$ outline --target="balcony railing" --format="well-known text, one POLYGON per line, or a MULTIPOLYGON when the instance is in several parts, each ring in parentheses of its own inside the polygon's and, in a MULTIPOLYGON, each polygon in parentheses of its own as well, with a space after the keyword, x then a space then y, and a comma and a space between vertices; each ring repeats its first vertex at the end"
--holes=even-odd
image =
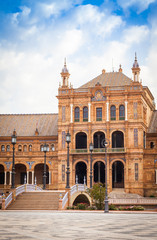
MULTIPOLYGON (((126 148, 107 148, 107 153, 124 153, 126 152, 126 148)), ((73 154, 88 153, 90 153, 89 149, 72 149, 71 152, 73 154)), ((105 153, 105 148, 94 148, 93 151, 93 153, 105 153)))

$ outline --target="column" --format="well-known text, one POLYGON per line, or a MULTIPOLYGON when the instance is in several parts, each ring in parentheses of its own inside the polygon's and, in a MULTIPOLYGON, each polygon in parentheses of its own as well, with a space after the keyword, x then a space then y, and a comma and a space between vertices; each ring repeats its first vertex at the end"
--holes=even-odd
POLYGON ((106 121, 109 121, 109 102, 106 102, 106 108, 107 112, 106 110, 107 115, 106 116, 106 121))
POLYGON ((49 171, 49 186, 51 183, 51 171, 49 171))
POLYGON ((4 175, 4 185, 6 185, 7 173, 5 170, 4 175))
POLYGON ((127 118, 127 103, 129 102, 125 101, 125 121, 129 120, 127 118))
POLYGON ((10 174, 9 185, 12 185, 12 171, 10 171, 10 174))
POLYGON ((157 169, 155 170, 156 174, 156 185, 157 183, 157 169))
POLYGON ((91 103, 88 103, 88 122, 91 122, 91 103))
POLYGON ((34 185, 34 171, 32 171, 32 185, 34 185))
POLYGON ((73 104, 70 104, 71 110, 71 124, 73 121, 73 104))
POLYGON ((27 184, 29 184, 29 171, 27 171, 27 184))

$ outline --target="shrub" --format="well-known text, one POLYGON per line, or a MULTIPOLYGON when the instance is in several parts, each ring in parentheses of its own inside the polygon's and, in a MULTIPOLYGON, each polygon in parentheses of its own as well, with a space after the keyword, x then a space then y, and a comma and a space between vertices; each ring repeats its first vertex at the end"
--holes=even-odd
POLYGON ((87 210, 96 210, 97 209, 96 206, 88 206, 87 210))
POLYGON ((104 209, 104 205, 105 191, 105 185, 101 183, 95 183, 91 189, 87 189, 87 192, 93 200, 93 202, 98 210, 100 210, 104 209))
POLYGON ((78 203, 76 208, 80 210, 85 210, 87 207, 88 206, 84 203, 78 203))
POLYGON ((149 196, 152 198, 156 198, 155 197, 153 194, 149 196))
POLYGON ((141 211, 145 210, 144 207, 140 206, 135 206, 134 205, 133 210, 137 211, 141 211))
POLYGON ((109 206, 109 210, 117 210, 116 206, 114 204, 110 204, 109 206))

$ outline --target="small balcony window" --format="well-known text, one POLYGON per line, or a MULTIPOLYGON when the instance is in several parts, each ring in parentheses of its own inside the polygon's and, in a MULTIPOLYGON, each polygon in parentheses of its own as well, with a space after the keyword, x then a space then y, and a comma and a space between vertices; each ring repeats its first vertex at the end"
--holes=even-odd
POLYGON ((110 109, 110 117, 112 121, 115 120, 116 120, 116 109, 115 105, 112 105, 110 109))
POLYGON ((4 152, 5 150, 5 146, 3 144, 1 147, 1 151, 4 152))
POLYGON ((79 122, 80 120, 80 111, 79 107, 76 107, 75 110, 75 119, 74 117, 75 122, 79 122))
POLYGON ((10 145, 7 145, 6 149, 8 153, 10 150, 10 145))
POLYGON ((102 108, 96 108, 96 121, 102 121, 102 108))
POLYGON ((84 107, 83 110, 83 121, 86 122, 88 121, 88 107, 84 107))
POLYGON ((18 151, 21 152, 22 152, 22 146, 20 144, 18 147, 18 151))
POLYGON ((32 149, 32 145, 29 145, 29 150, 31 153, 32 149))

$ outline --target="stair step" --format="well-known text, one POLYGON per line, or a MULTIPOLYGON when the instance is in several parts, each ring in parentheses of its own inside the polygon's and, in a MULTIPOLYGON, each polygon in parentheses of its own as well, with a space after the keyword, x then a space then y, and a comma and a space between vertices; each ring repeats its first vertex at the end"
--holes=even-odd
MULTIPOLYGON (((15 201, 6 209, 13 210, 47 210, 45 209, 52 210, 57 210, 59 206, 59 197, 60 193, 58 192, 41 191, 39 192, 26 192, 17 196, 16 201, 15 201)), ((64 196, 65 192, 64 193, 63 191, 62 196, 64 196)))

